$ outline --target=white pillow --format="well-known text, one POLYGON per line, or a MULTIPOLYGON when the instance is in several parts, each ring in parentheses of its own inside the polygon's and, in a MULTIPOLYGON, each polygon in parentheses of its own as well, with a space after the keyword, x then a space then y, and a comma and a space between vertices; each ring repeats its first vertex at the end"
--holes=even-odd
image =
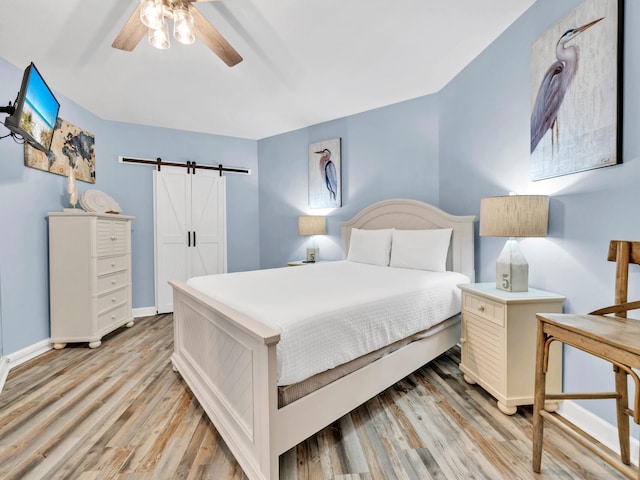
POLYGON ((393 229, 366 230, 353 228, 351 231, 349 250, 347 260, 354 262, 363 263, 386 266, 389 266, 393 229))
POLYGON ((451 227, 447 229, 415 230, 394 230, 392 239, 393 245, 391 255, 390 266, 397 267, 441 272, 446 271, 446 262, 452 231, 451 227))

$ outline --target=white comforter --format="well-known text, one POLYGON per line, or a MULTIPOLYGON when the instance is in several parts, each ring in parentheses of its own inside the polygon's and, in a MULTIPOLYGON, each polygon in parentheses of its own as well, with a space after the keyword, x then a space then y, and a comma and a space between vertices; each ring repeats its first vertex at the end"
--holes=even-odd
POLYGON ((278 385, 289 385, 378 349, 436 324, 460 312, 461 296, 456 284, 469 282, 470 278, 455 272, 435 272, 370 265, 346 261, 321 263, 302 267, 289 267, 191 278, 187 283, 194 288, 263 323, 280 330, 281 339, 277 346, 278 385))

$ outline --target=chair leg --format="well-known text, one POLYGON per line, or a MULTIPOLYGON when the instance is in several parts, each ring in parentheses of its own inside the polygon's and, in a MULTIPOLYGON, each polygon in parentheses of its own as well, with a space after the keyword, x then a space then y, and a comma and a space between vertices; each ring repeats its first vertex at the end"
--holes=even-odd
POLYGON ((625 465, 630 465, 630 435, 629 418, 626 412, 628 405, 628 397, 627 374, 625 371, 614 365, 616 391, 618 395, 616 402, 617 420, 620 449, 620 454, 621 460, 625 465))
POLYGON ((534 392, 533 421, 533 442, 532 467, 533 471, 539 473, 541 469, 541 463, 543 443, 544 420, 539 411, 544 410, 546 382, 546 372, 544 359, 546 335, 544 334, 542 321, 538 320, 536 347, 535 383, 534 392))

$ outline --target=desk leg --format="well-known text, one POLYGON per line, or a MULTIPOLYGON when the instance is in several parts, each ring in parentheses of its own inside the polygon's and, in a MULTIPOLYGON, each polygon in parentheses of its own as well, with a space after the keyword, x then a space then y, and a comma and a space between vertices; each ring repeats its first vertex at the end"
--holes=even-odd
POLYGON ((539 412, 544 408, 545 401, 546 375, 546 371, 544 362, 545 354, 545 346, 546 336, 544 332, 544 322, 538 318, 536 345, 536 357, 534 397, 533 416, 533 446, 532 467, 533 471, 539 473, 541 469, 541 462, 543 442, 543 435, 544 421, 539 412))
POLYGON ((630 433, 629 422, 629 418, 626 412, 628 405, 627 373, 619 367, 614 365, 616 391, 618 395, 616 401, 617 419, 621 461, 626 465, 630 465, 630 446, 629 437, 630 433))

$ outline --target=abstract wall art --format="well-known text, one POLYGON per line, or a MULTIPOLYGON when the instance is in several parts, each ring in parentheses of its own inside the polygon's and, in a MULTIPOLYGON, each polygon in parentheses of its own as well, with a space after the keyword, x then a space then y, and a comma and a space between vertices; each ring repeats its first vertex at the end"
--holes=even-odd
POLYGON ((74 169, 75 179, 90 183, 95 183, 95 137, 91 134, 58 117, 55 128, 51 148, 48 154, 34 148, 25 143, 24 156, 24 162, 26 166, 65 176, 68 174, 69 164, 74 169))

